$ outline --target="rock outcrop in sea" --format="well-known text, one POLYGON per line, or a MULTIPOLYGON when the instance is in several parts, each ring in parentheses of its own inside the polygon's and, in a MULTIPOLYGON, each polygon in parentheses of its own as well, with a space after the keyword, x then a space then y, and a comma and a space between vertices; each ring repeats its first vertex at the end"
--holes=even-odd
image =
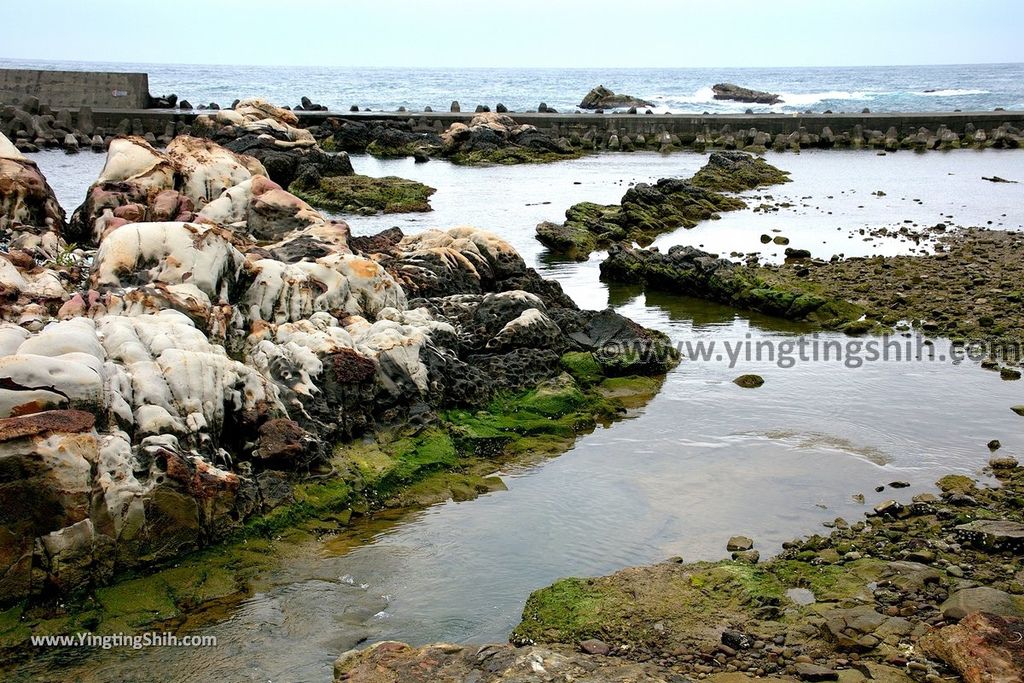
POLYGON ((615 401, 599 394, 604 376, 661 373, 673 362, 671 353, 635 353, 663 346, 662 338, 611 311, 580 311, 554 282, 544 281, 500 236, 468 226, 404 236, 397 228, 373 237, 351 237, 346 223, 329 220, 270 177, 267 165, 319 164, 318 147, 276 112, 255 104, 230 113, 213 136, 241 140, 264 161, 203 138, 179 135, 162 151, 136 136, 112 140, 104 168, 68 224, 40 171, 0 136, 0 294, 0 582, 0 603, 85 591, 128 569, 158 564, 247 530, 271 530, 303 515, 343 507, 357 496, 392 495, 430 471, 455 466, 465 457, 493 456, 518 438, 517 420, 532 419, 531 435, 557 427, 560 438, 617 410, 615 401), (376 485, 365 470, 338 472, 332 463, 333 445, 385 428, 413 430, 401 449, 378 459, 376 485), (441 416, 444 409, 470 410, 456 440, 441 416), (517 407, 506 417, 479 412, 499 393, 517 407), (327 482, 319 493, 293 493, 310 475, 327 482), (607 352, 610 341, 630 352, 607 352))
POLYGON ((599 85, 591 90, 583 99, 578 106, 582 109, 587 109, 591 110, 602 109, 653 107, 654 105, 639 98, 624 94, 617 94, 603 85, 599 85))
POLYGON ((714 85, 712 89, 714 93, 713 98, 719 100, 729 100, 750 103, 768 104, 772 105, 783 101, 779 95, 768 92, 755 90, 729 83, 720 83, 714 85))

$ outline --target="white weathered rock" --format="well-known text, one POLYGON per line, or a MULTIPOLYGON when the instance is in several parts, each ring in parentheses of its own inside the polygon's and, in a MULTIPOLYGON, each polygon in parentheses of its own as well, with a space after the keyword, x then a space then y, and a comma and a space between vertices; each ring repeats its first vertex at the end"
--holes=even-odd
POLYGON ((231 188, 258 175, 266 176, 266 171, 258 161, 245 155, 237 154, 207 139, 184 136, 178 136, 167 146, 166 154, 184 179, 182 191, 200 207, 220 196, 224 190, 231 188))
POLYGON ((122 226, 110 234, 102 243, 96 253, 92 277, 94 286, 123 287, 141 284, 188 285, 199 290, 213 301, 228 302, 228 289, 236 282, 244 260, 242 254, 230 243, 225 234, 213 226, 188 223, 169 222, 165 223, 137 223, 122 226))
POLYGON ((105 164, 95 184, 125 182, 130 182, 155 195, 157 191, 174 188, 175 165, 166 154, 156 149, 140 136, 130 136, 112 140, 108 148, 105 164))

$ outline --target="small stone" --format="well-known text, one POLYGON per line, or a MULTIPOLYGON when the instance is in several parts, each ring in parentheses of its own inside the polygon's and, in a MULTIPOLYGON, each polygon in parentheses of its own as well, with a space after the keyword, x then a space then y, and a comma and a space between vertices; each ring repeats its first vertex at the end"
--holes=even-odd
POLYGON ((606 643, 597 639, 590 639, 580 642, 580 649, 587 654, 603 656, 607 656, 611 652, 611 647, 606 643))
POLYGON ((1018 415, 1024 416, 1024 404, 1020 405, 1011 406, 1011 410, 1018 415))
POLYGON ((873 509, 877 515, 896 515, 903 509, 902 505, 896 501, 891 499, 878 504, 873 509))
POLYGON ((741 632, 727 629, 722 633, 721 640, 722 644, 734 650, 741 650, 750 649, 753 644, 753 639, 749 636, 741 632))
POLYGON ((1001 446, 1001 442, 997 439, 992 439, 987 445, 990 450, 994 451, 998 450, 1001 446))
POLYGON ((758 564, 760 557, 758 550, 747 550, 745 551, 732 552, 732 560, 743 562, 750 564, 758 564))
POLYGON ((794 668, 796 674, 801 680, 814 682, 817 681, 835 681, 839 679, 839 675, 836 671, 810 663, 798 663, 794 668))
POLYGON ((735 536, 730 538, 727 544, 727 550, 731 552, 745 551, 753 548, 753 540, 744 536, 735 536))
POLYGON ((997 456, 999 457, 994 457, 989 460, 989 466, 994 470, 1000 471, 1003 470, 1012 470, 1018 467, 1019 463, 1017 459, 1011 456, 997 456))
POLYGON ((908 561, 921 563, 922 564, 930 564, 935 561, 936 557, 935 552, 928 550, 918 550, 909 553, 906 557, 908 561))
POLYGON ((742 388, 758 388, 764 384, 764 379, 760 375, 752 374, 746 374, 740 376, 733 380, 733 383, 742 388))

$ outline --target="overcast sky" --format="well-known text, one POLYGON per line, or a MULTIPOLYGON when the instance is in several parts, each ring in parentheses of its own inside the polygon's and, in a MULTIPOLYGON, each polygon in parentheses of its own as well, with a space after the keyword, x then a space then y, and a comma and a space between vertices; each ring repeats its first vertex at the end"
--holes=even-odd
POLYGON ((615 0, 275 0, 32 0, 3 3, 4 28, 0 28, 0 57, 84 61, 355 66, 688 67, 934 64, 1024 61, 1024 0, 879 0, 798 2, 794 0, 615 0))

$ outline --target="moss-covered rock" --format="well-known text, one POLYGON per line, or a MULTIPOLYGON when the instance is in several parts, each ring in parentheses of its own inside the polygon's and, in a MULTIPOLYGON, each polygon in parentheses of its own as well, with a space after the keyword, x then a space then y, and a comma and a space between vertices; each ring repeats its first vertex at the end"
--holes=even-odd
POLYGON ((694 185, 718 192, 740 192, 758 187, 790 182, 789 172, 778 169, 762 158, 736 151, 712 152, 707 163, 690 179, 694 185))
POLYGON ((578 158, 584 155, 584 151, 579 149, 556 151, 520 146, 509 146, 484 149, 475 149, 468 151, 459 150, 446 157, 452 162, 459 165, 475 166, 492 165, 510 165, 540 163, 550 163, 578 158))
POLYGON ((788 174, 762 160, 740 152, 712 153, 711 160, 691 179, 662 179, 652 185, 641 183, 626 192, 618 205, 603 205, 584 201, 566 210, 566 221, 561 225, 545 221, 537 226, 537 239, 554 252, 584 261, 595 250, 622 241, 632 241, 646 246, 662 233, 681 227, 695 227, 699 221, 716 218, 720 212, 742 209, 746 206, 742 200, 722 194, 719 191, 737 192, 759 186, 788 181, 788 174))
POLYGON ((333 176, 321 178, 317 187, 307 187, 296 181, 288 190, 313 206, 339 212, 354 213, 387 213, 424 212, 432 210, 428 198, 437 191, 422 183, 393 176, 373 177, 359 175, 333 176))
POLYGON ((563 355, 560 360, 560 365, 584 386, 600 381, 603 375, 601 366, 591 352, 570 352, 563 355))
POLYGON ((860 318, 865 312, 858 304, 839 298, 828 298, 798 279, 780 278, 774 269, 740 265, 690 246, 674 246, 666 253, 615 245, 609 249, 609 257, 600 265, 602 280, 640 284, 655 289, 702 298, 736 307, 794 320, 810 320, 828 327, 838 327, 860 318))

